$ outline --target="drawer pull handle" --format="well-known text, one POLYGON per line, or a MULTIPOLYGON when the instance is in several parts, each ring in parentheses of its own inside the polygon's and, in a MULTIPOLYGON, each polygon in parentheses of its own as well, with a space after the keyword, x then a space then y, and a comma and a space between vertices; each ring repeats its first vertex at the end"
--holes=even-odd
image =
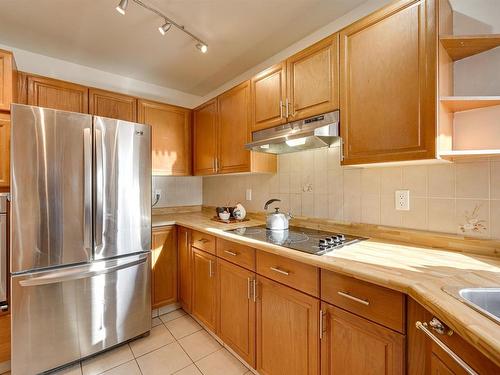
POLYGON ((336 292, 341 296, 349 299, 364 305, 367 306, 369 305, 369 301, 358 298, 353 296, 346 292, 340 291, 336 292))
POLYGON ((224 250, 224 252, 232 256, 237 256, 238 254, 234 252, 228 250, 224 250))
POLYGON ((280 274, 288 276, 289 274, 289 272, 282 270, 277 267, 270 267, 271 270, 275 272, 280 273, 280 274))
POLYGON ((478 375, 478 373, 473 370, 466 362, 455 353, 444 343, 437 337, 428 329, 428 324, 424 322, 417 321, 415 324, 416 328, 422 331, 443 350, 460 366, 470 375, 478 375))
POLYGON ((204 244, 205 243, 209 242, 211 241, 205 238, 202 238, 197 241, 200 242, 204 244))

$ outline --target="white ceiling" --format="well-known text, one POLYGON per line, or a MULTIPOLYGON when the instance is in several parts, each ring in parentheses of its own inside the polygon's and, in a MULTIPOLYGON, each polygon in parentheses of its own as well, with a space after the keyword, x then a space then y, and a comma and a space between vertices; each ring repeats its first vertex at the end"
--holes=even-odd
POLYGON ((196 95, 204 95, 363 3, 366 0, 143 0, 184 26, 208 44, 209 50, 207 54, 201 54, 195 47, 195 42, 183 33, 173 28, 163 37, 156 29, 163 23, 160 18, 138 6, 130 0, 126 15, 122 16, 114 10, 119 0, 0 0, 0 43, 155 84, 172 88, 196 95))

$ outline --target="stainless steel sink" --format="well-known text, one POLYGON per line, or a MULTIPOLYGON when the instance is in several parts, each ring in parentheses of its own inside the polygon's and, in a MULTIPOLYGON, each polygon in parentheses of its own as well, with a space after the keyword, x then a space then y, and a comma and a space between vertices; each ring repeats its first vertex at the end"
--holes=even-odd
POLYGON ((500 287, 478 288, 473 287, 455 288, 448 288, 444 287, 441 289, 469 306, 492 320, 500 324, 500 287))

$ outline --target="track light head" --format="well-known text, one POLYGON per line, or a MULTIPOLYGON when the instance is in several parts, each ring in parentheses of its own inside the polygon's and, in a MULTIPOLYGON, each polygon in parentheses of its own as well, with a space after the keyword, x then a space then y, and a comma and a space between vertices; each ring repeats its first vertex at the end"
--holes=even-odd
POLYGON ((128 0, 121 0, 116 8, 116 9, 120 14, 124 15, 127 7, 128 5, 128 0))
POLYGON ((206 53, 208 50, 208 46, 202 43, 198 43, 196 46, 202 53, 206 53))
POLYGON ((159 27, 158 29, 161 34, 164 35, 169 31, 172 25, 172 24, 166 21, 165 20, 165 24, 159 27))

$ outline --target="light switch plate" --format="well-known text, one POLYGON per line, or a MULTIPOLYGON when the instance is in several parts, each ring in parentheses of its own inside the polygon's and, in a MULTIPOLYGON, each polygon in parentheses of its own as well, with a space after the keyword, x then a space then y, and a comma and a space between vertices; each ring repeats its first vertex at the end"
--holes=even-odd
POLYGON ((410 209, 410 191, 408 190, 397 190, 395 193, 395 204, 396 210, 401 211, 409 211, 410 209))
POLYGON ((250 189, 246 189, 246 199, 247 201, 251 201, 252 199, 252 189, 248 188, 250 189))

